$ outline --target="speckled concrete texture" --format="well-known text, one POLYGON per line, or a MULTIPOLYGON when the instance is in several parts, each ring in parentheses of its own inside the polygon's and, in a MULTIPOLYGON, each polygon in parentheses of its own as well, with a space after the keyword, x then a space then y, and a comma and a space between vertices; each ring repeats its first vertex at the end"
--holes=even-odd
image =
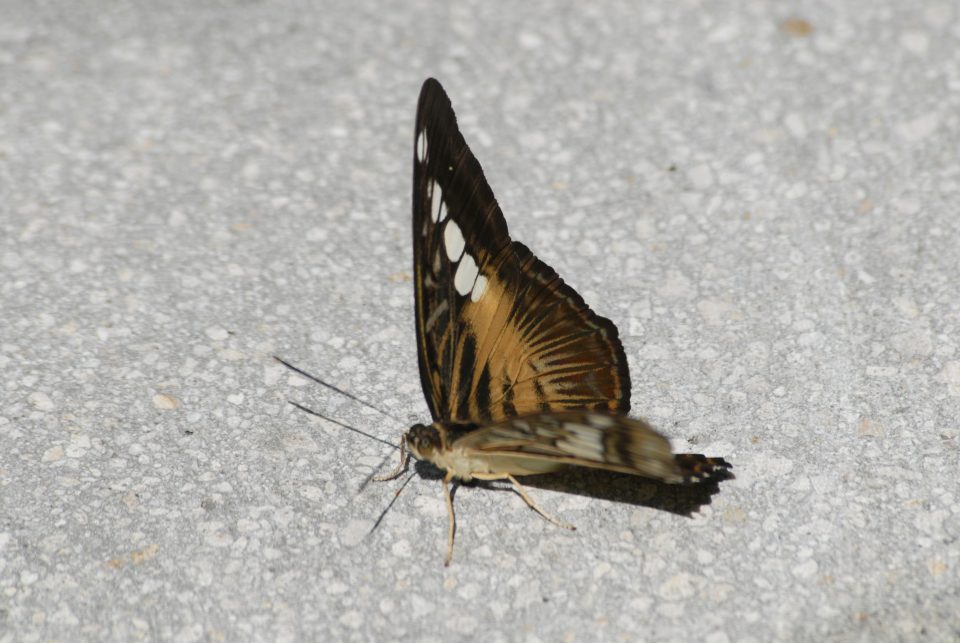
POLYGON ((83 640, 703 640, 957 640, 960 624, 960 5, 935 1, 486 3, 410 2, 3 2, 0 11, 0 641, 83 640), (428 419, 416 365, 411 275, 410 186, 414 110, 420 83, 431 74, 442 81, 517 237, 619 326, 632 370, 634 412, 659 426, 679 448, 727 456, 736 471, 699 510, 685 517, 665 489, 631 477, 568 473, 531 488, 541 505, 579 527, 574 534, 547 524, 504 487, 461 486, 456 495, 459 529, 453 566, 443 568, 446 521, 440 481, 421 468, 372 534, 373 525, 402 482, 361 484, 374 469, 392 464, 390 448, 298 411, 288 399, 393 442, 409 423, 428 419), (391 413, 383 417, 276 364, 274 353, 391 413))

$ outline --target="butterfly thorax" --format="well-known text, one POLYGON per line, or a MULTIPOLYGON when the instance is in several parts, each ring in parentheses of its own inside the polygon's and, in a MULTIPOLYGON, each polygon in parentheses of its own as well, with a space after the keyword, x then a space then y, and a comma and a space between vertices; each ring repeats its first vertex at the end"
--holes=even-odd
POLYGON ((428 426, 417 423, 407 431, 404 437, 407 449, 418 459, 426 461, 464 481, 469 481, 478 476, 508 473, 515 475, 525 475, 550 472, 562 468, 563 464, 555 461, 533 460, 505 455, 500 449, 488 450, 474 438, 484 434, 475 423, 461 423, 436 422, 428 426))
POLYGON ((429 462, 442 470, 453 473, 456 478, 470 481, 475 473, 490 473, 489 463, 482 458, 472 457, 467 451, 457 446, 457 439, 478 428, 476 424, 459 424, 435 422, 431 425, 415 424, 404 435, 407 448, 417 459, 429 462))

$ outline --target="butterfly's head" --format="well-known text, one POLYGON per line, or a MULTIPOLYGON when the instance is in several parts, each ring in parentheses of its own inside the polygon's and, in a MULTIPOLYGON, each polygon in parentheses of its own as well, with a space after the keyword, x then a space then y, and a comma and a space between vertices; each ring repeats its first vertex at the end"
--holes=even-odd
POLYGON ((428 426, 421 424, 415 424, 405 433, 404 438, 408 449, 417 459, 421 460, 432 461, 434 454, 442 448, 442 440, 439 431, 433 426, 428 426))

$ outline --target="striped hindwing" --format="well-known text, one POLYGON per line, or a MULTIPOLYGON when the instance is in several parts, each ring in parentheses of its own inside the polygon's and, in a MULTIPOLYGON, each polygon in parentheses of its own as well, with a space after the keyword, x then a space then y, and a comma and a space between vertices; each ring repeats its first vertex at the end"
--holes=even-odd
POLYGON ((555 470, 564 465, 575 465, 632 474, 674 483, 706 478, 729 469, 730 465, 723 458, 709 458, 699 454, 673 454, 668 440, 642 420, 601 412, 577 411, 548 414, 538 414, 511 419, 460 433, 454 430, 449 450, 472 462, 481 461, 489 463, 499 471, 508 471, 516 475, 542 473, 555 470))
POLYGON ((414 152, 413 221, 418 358, 423 389, 434 420, 488 422, 531 413, 577 409, 595 409, 625 413, 629 410, 630 383, 626 359, 614 323, 591 312, 581 297, 523 245, 510 239, 504 217, 478 163, 459 131, 449 99, 437 80, 429 79, 422 86, 417 113, 414 152))

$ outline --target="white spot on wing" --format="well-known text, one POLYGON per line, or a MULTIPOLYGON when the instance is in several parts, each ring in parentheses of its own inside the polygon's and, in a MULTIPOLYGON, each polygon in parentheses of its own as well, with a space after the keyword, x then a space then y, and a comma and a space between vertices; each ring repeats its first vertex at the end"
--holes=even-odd
POLYGON ((421 163, 425 162, 427 153, 427 135, 425 129, 418 134, 416 147, 418 159, 421 163))
POLYGON ((444 243, 447 255, 450 261, 455 262, 459 260, 464 251, 465 243, 462 233, 458 225, 450 218, 446 224, 444 230, 444 243))
POLYGON ((485 291, 488 279, 484 275, 479 275, 476 280, 471 292, 471 301, 476 303, 481 299, 485 291))
POLYGON ((608 428, 613 426, 615 422, 612 417, 600 414, 590 414, 588 418, 589 423, 595 427, 600 428, 608 428))
POLYGON ((469 254, 465 254, 461 260, 456 272, 454 280, 454 285, 457 292, 461 295, 465 295, 470 292, 478 276, 478 268, 474 260, 469 254))
POLYGON ((442 194, 442 190, 439 184, 435 181, 433 181, 431 191, 431 204, 433 221, 438 222, 441 220, 441 214, 443 205, 442 194))

